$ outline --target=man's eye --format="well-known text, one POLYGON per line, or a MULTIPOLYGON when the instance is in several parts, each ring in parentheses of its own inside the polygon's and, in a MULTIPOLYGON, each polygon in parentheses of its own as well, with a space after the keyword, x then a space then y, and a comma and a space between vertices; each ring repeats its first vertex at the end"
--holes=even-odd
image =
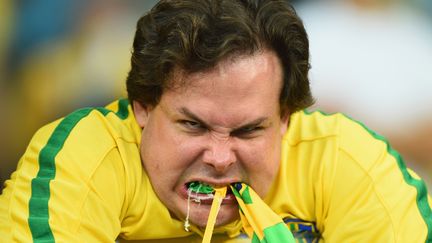
POLYGON ((234 136, 243 137, 251 136, 260 131, 264 129, 264 127, 260 126, 251 126, 249 127, 245 127, 232 132, 233 137, 234 136))
POLYGON ((186 128, 189 129, 196 130, 205 128, 199 123, 194 121, 186 120, 180 120, 179 123, 186 128))
POLYGON ((259 126, 255 126, 253 127, 248 127, 243 129, 244 132, 251 132, 258 131, 263 129, 263 127, 259 126))

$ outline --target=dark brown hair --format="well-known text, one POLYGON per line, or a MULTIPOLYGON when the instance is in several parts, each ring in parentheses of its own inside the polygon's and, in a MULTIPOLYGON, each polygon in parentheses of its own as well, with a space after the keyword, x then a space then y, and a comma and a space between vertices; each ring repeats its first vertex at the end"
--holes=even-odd
POLYGON ((174 86, 170 78, 173 73, 174 68, 179 68, 187 73, 191 73, 212 68, 219 62, 227 58, 239 55, 251 55, 264 48, 275 51, 282 63, 284 83, 280 95, 281 115, 308 107, 313 103, 309 85, 308 72, 310 68, 309 59, 309 45, 307 35, 301 20, 287 0, 162 0, 138 21, 134 40, 130 71, 127 78, 127 89, 130 102, 135 100, 144 105, 157 106, 164 89, 174 86))

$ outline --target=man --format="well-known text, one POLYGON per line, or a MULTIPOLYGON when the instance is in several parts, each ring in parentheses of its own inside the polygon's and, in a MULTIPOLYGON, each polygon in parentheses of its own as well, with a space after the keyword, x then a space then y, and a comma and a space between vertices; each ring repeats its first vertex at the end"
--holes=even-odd
POLYGON ((44 127, 37 132, 0 197, 0 236, 7 241, 111 242, 118 238, 133 240, 176 240, 186 242, 205 236, 217 195, 200 193, 191 189, 196 184, 217 189, 228 188, 227 194, 221 198, 213 233, 216 239, 244 240, 242 233, 253 227, 253 241, 267 240, 273 242, 267 227, 258 233, 257 226, 275 216, 284 224, 279 233, 289 228, 296 238, 311 241, 348 242, 429 242, 432 238, 432 215, 425 185, 412 171, 407 170, 400 156, 379 136, 358 123, 340 114, 330 115, 302 110, 312 104, 308 78, 309 63, 308 40, 302 22, 286 0, 263 0, 223 1, 163 0, 138 21, 132 57, 132 67, 127 80, 129 100, 120 100, 104 108, 82 109, 44 127), (253 201, 244 196, 246 187, 253 201), (253 211, 258 203, 261 208, 253 211))

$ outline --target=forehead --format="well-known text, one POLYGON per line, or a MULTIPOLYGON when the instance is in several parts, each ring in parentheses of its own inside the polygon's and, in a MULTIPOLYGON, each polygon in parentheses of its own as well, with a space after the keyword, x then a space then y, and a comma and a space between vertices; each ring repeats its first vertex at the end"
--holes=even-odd
POLYGON ((173 77, 172 81, 177 83, 176 88, 166 90, 162 95, 160 104, 167 113, 171 114, 181 114, 185 108, 210 123, 223 126, 234 126, 259 117, 279 117, 279 95, 282 84, 282 73, 280 64, 278 58, 274 53, 267 51, 263 51, 250 56, 242 56, 235 59, 231 59, 223 61, 210 70, 188 74, 178 71, 173 77))
POLYGON ((184 94, 191 95, 203 93, 209 94, 211 93, 226 96, 233 95, 237 97, 243 94, 254 93, 266 91, 279 93, 282 86, 282 68, 279 59, 275 53, 267 50, 262 50, 250 55, 243 55, 229 58, 221 61, 213 68, 202 71, 192 73, 188 73, 180 69, 175 69, 171 79, 172 87, 168 92, 175 92, 178 94, 184 94))

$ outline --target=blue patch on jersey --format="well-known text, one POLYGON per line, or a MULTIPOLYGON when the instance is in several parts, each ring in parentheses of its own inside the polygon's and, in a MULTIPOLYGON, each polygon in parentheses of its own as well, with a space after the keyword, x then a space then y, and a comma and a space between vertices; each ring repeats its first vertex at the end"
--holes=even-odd
POLYGON ((321 239, 321 235, 319 231, 317 229, 315 223, 293 218, 284 218, 283 220, 285 224, 286 224, 293 234, 293 235, 297 242, 303 242, 312 243, 317 242, 321 239))

